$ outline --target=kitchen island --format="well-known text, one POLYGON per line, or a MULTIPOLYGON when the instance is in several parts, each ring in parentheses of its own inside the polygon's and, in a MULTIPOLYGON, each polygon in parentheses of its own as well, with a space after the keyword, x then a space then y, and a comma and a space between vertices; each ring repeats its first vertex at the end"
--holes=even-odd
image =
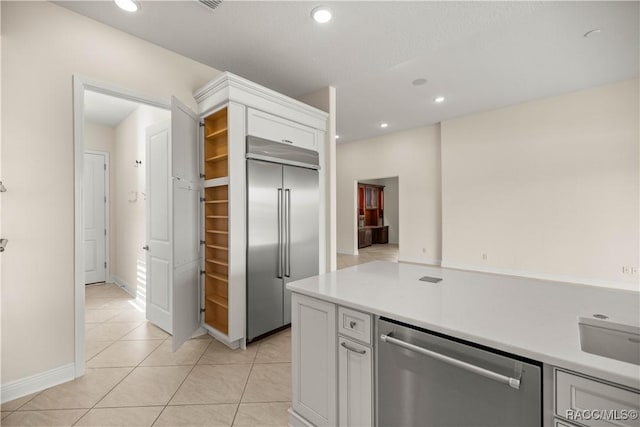
MULTIPOLYGON (((376 350, 375 321, 380 317, 503 353, 520 357, 539 363, 542 368, 543 422, 545 426, 570 426, 562 394, 566 387, 570 401, 576 390, 590 390, 590 385, 609 387, 595 395, 615 395, 617 401, 630 402, 631 411, 639 405, 640 369, 638 365, 584 352, 581 348, 578 318, 605 315, 619 322, 637 327, 640 310, 640 298, 637 292, 415 265, 384 262, 373 262, 291 283, 288 287, 294 294, 292 319, 293 373, 293 405, 290 414, 290 425, 344 425, 375 424, 375 361, 376 350), (351 377, 345 378, 338 366, 346 362, 351 377), (362 355, 361 365, 351 365, 353 353, 362 355), (574 382, 583 380, 588 384, 579 386, 574 382), (424 277, 435 282, 420 281, 424 277), (341 356, 345 350, 350 357, 341 356), (306 371, 313 365, 314 372, 306 371)), ((629 423, 619 425, 639 425, 637 418, 629 423)), ((567 408, 576 403, 569 401, 567 408)))

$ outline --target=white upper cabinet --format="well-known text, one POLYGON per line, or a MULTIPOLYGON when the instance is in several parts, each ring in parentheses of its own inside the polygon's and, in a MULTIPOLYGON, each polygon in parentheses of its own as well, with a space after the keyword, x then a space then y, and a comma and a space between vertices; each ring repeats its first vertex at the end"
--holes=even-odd
POLYGON ((317 151, 316 130, 307 126, 261 111, 249 108, 248 111, 248 135, 254 136, 303 148, 317 151))

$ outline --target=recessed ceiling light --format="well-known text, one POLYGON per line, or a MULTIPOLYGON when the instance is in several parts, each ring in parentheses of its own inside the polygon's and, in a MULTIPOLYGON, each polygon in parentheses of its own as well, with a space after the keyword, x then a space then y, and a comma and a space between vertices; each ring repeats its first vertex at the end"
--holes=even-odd
POLYGON ((443 96, 437 96, 439 97, 435 97, 434 100, 435 103, 441 103, 445 101, 445 97, 443 96))
POLYGON ((135 1, 131 0, 114 0, 117 6, 124 10, 128 12, 136 12, 139 8, 138 4, 135 1))
POLYGON ((427 83, 427 79, 423 78, 419 78, 417 79, 416 79, 411 83, 415 86, 419 86, 423 85, 427 83))
POLYGON ((388 124, 386 123, 381 123, 380 126, 382 128, 387 128, 388 126, 388 124))
POLYGON ((589 37, 595 35, 597 35, 601 33, 601 30, 599 29, 594 29, 587 32, 582 36, 585 37, 589 37))
POLYGON ((321 23, 325 23, 329 22, 332 18, 332 13, 330 9, 328 7, 324 6, 318 6, 312 10, 311 15, 316 22, 321 23))

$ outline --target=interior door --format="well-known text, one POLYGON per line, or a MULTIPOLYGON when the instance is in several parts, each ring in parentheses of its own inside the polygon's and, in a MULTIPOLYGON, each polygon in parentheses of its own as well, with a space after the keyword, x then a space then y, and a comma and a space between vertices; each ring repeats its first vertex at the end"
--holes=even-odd
POLYGON ((146 266, 147 270, 146 297, 146 315, 148 320, 169 333, 172 333, 172 283, 173 279, 172 262, 172 216, 171 149, 171 122, 167 121, 147 128, 146 133, 146 181, 147 193, 146 208, 147 248, 146 266))
POLYGON ((172 154, 171 158, 173 182, 172 217, 173 246, 172 327, 173 333, 172 346, 174 352, 200 328, 200 307, 199 284, 200 254, 199 199, 200 195, 199 146, 199 119, 190 109, 179 102, 176 98, 172 98, 171 135, 172 154))
MULTIPOLYGON (((286 283, 317 275, 319 270, 319 209, 318 170, 283 165, 284 206, 285 214, 285 232, 286 238, 284 254, 284 279, 286 283)), ((288 324, 291 320, 291 292, 284 287, 284 323, 288 324)))
POLYGON ((105 186, 106 162, 105 155, 97 153, 84 153, 84 160, 84 246, 85 272, 85 284, 104 282, 106 278, 106 190, 105 186))
POLYGON ((255 160, 248 160, 247 165, 247 189, 248 193, 247 234, 248 245, 247 252, 247 339, 251 340, 258 336, 284 325, 283 287, 283 273, 282 256, 283 242, 281 236, 283 224, 282 202, 284 194, 282 188, 282 165, 255 160))

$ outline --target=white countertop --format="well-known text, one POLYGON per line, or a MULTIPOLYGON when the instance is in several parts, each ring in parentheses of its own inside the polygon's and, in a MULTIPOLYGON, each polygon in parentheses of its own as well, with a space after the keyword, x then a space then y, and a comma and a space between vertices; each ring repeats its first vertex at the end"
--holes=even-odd
POLYGON ((624 323, 638 324, 640 315, 640 293, 589 286, 408 264, 377 261, 290 283, 286 286, 292 291, 428 329, 556 366, 583 373, 640 390, 640 366, 584 352, 580 348, 578 317, 601 313, 624 323), (433 276, 444 279, 436 284, 417 280, 423 276, 433 276))

